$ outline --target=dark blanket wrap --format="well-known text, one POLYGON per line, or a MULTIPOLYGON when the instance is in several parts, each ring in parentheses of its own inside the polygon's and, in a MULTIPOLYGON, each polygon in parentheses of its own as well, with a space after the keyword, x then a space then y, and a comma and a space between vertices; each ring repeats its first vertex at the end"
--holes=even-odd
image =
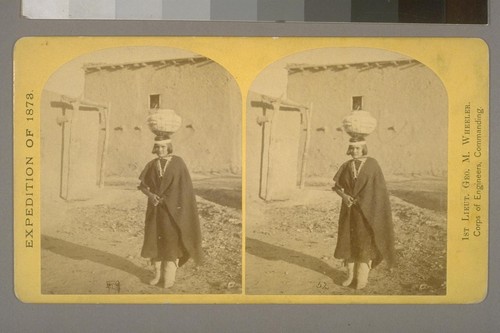
POLYGON ((166 218, 169 218, 178 228, 183 249, 183 255, 179 259, 179 266, 182 266, 191 256, 197 264, 202 262, 201 237, 201 233, 196 201, 190 175, 184 162, 180 157, 173 155, 165 171, 164 177, 160 177, 156 159, 149 162, 140 174, 141 186, 146 187, 153 193, 157 194, 162 199, 156 207, 148 200, 145 222, 144 241, 141 256, 148 258, 158 258, 158 243, 158 223, 167 223, 166 218))
POLYGON ((342 203, 339 220, 339 227, 337 244, 334 256, 340 259, 347 259, 349 256, 349 250, 351 246, 349 219, 353 216, 359 215, 359 210, 373 231, 373 237, 377 251, 377 257, 373 259, 372 267, 378 265, 383 259, 387 260, 389 266, 394 265, 394 236, 391 207, 385 180, 380 167, 375 159, 367 157, 365 162, 358 175, 358 179, 354 180, 350 164, 350 161, 345 162, 339 169, 334 178, 336 186, 342 188, 344 192, 354 198, 357 202, 354 206, 348 207, 342 203))

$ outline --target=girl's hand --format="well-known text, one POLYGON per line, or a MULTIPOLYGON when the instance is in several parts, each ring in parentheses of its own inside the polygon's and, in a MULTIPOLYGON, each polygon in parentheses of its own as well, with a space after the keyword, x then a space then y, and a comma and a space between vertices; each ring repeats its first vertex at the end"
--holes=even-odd
POLYGON ((343 198, 343 202, 345 203, 347 207, 350 207, 355 203, 355 199, 349 195, 345 194, 344 194, 343 198))
POLYGON ((154 206, 157 206, 158 205, 160 201, 160 197, 157 195, 152 193, 149 195, 149 199, 154 206))

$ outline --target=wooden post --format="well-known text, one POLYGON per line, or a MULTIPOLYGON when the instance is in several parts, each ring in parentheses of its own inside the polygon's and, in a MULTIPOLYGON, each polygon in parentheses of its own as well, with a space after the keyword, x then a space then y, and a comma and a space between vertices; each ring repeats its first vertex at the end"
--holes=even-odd
POLYGON ((300 179, 300 189, 303 189, 305 187, 306 169, 307 162, 309 150, 310 140, 311 135, 312 113, 312 102, 306 110, 305 108, 306 126, 306 135, 302 159, 300 179))
POLYGON ((73 110, 69 123, 69 128, 67 152, 66 175, 66 179, 65 194, 64 199, 67 200, 71 200, 72 189, 71 185, 71 172, 72 174, 71 165, 71 149, 73 144, 72 141, 72 137, 73 125, 72 125, 74 113, 79 111, 80 107, 80 102, 76 102, 72 104, 73 106, 73 110))
POLYGON ((107 103, 107 105, 104 109, 105 123, 105 132, 102 152, 101 157, 101 161, 99 179, 99 188, 105 187, 104 186, 105 170, 106 162, 106 158, 109 141, 109 128, 110 124, 109 117, 110 119, 111 108, 110 103, 107 103))
POLYGON ((71 122, 74 110, 74 109, 72 104, 72 109, 67 109, 63 106, 62 112, 63 116, 67 118, 62 120, 62 126, 61 159, 60 184, 60 191, 59 196, 63 199, 67 199, 69 191, 68 192, 69 170, 69 155, 70 151, 69 148, 71 144, 71 122))
POLYGON ((273 119, 276 114, 280 110, 281 106, 281 101, 280 100, 276 101, 272 101, 271 103, 273 110, 270 117, 268 119, 270 120, 263 124, 264 128, 263 134, 264 136, 264 141, 262 157, 261 166, 261 176, 260 197, 265 200, 268 200, 269 196, 270 189, 272 186, 272 180, 270 176, 271 172, 272 164, 272 156, 274 155, 272 142, 273 136, 273 130, 276 125, 273 119))

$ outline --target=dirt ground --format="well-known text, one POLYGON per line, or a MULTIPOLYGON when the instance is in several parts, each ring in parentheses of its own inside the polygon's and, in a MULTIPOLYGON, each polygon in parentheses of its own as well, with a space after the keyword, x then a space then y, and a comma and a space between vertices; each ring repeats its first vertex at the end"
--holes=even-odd
POLYGON ((205 257, 205 263, 197 267, 192 260, 178 270, 176 284, 171 289, 164 289, 158 286, 151 286, 147 283, 153 276, 153 270, 147 259, 140 257, 143 238, 144 219, 147 199, 136 187, 136 182, 125 180, 110 181, 92 200, 67 202, 62 200, 45 201, 42 207, 41 275, 42 281, 42 294, 106 294, 110 293, 135 294, 157 294, 162 293, 185 294, 224 294, 241 293, 241 239, 242 235, 241 212, 241 178, 233 177, 198 177, 193 181, 197 197, 198 207, 202 229, 202 246, 205 257))
POLYGON ((345 270, 341 261, 333 257, 336 242, 340 199, 326 184, 316 184, 297 194, 290 201, 266 203, 257 199, 247 202, 246 262, 246 294, 303 295, 326 294, 430 295, 442 295, 446 293, 446 179, 406 179, 388 181, 395 230, 397 265, 389 271, 384 262, 371 271, 368 287, 359 291, 349 287, 342 287, 341 283, 345 277, 345 270))
MULTIPOLYGON (((176 286, 166 290, 146 283, 153 277, 152 268, 147 259, 140 257, 146 199, 136 188, 136 183, 125 180, 110 181, 107 187, 91 200, 66 202, 62 200, 45 201, 42 207, 42 294, 101 294, 116 293, 116 280, 122 294, 238 294, 242 292, 241 240, 242 234, 241 211, 241 179, 234 177, 198 177, 194 181, 202 227, 203 239, 202 245, 206 259, 205 264, 198 267, 191 261, 178 270, 176 286)), ((371 272, 369 285, 362 291, 340 286, 346 272, 340 260, 333 258, 336 237, 340 200, 326 184, 314 183, 288 201, 267 203, 260 200, 247 201, 246 260, 246 294, 289 294, 302 295, 321 294, 442 295, 446 293, 446 181, 438 179, 407 179, 388 182, 394 219, 398 265, 390 271, 383 263, 371 272)))

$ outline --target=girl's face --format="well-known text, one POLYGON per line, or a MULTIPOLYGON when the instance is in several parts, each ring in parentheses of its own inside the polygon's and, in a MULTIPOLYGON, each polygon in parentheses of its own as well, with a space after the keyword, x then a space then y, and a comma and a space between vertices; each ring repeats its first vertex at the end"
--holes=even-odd
POLYGON ((361 146, 351 146, 350 150, 350 154, 352 157, 353 158, 359 158, 363 156, 363 154, 362 150, 363 150, 361 146))
POLYGON ((161 158, 163 158, 167 156, 168 154, 168 146, 166 145, 157 145, 156 152, 157 156, 161 158))

